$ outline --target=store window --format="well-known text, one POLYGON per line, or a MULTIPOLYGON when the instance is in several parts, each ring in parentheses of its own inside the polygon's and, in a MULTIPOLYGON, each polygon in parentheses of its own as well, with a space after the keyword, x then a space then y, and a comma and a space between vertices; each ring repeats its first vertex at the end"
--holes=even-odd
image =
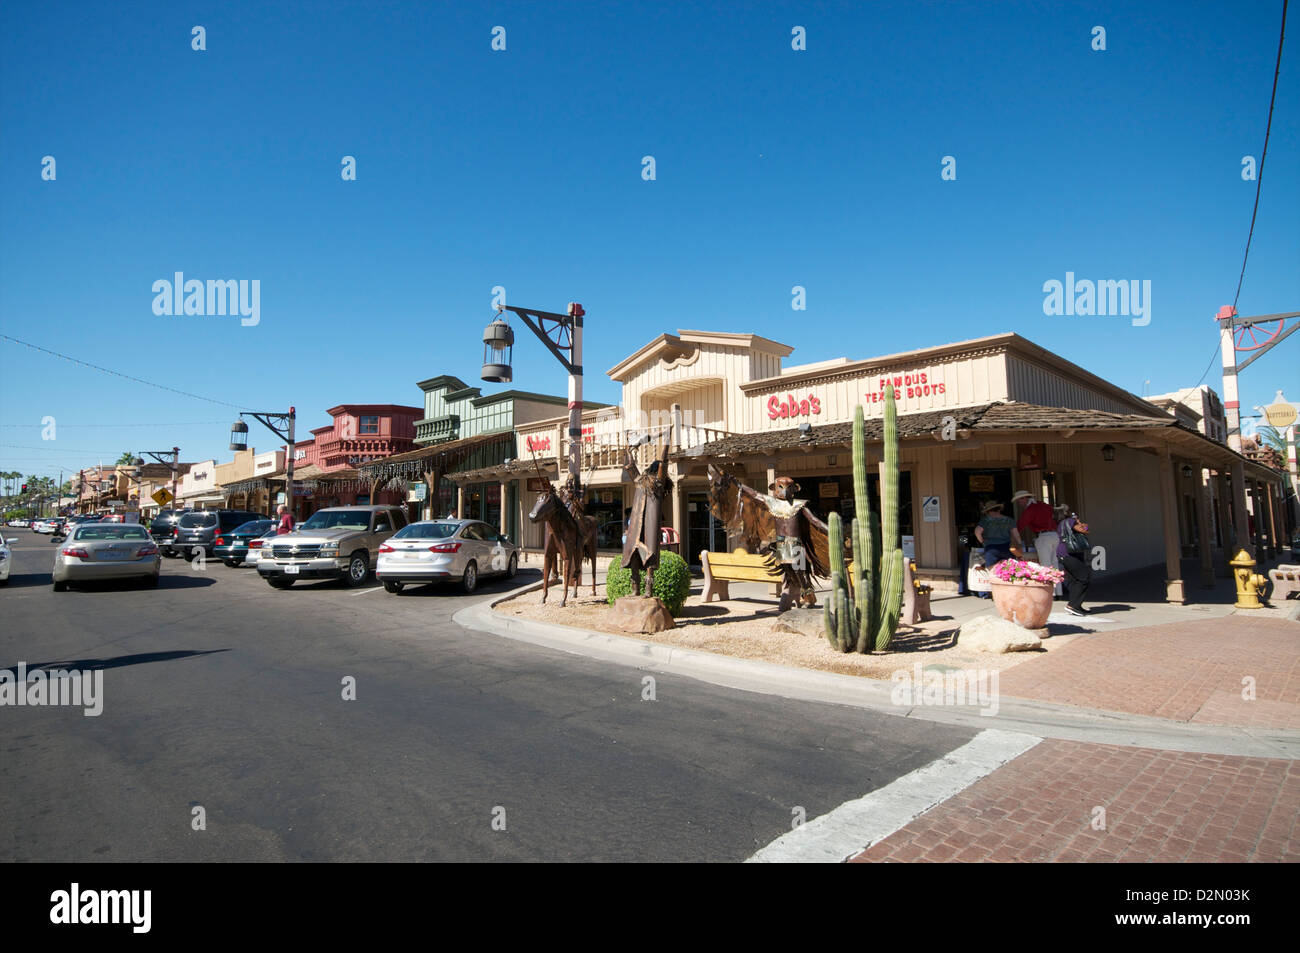
POLYGON ((586 513, 596 519, 598 530, 598 548, 621 548, 622 544, 624 513, 623 491, 620 485, 616 488, 596 488, 589 493, 586 505, 586 513))
MULTIPOLYGON (((856 502, 852 475, 801 476, 797 479, 800 486, 797 498, 806 500, 811 508, 820 518, 825 519, 831 512, 837 512, 847 525, 854 518, 856 502)), ((914 535, 911 481, 910 472, 902 470, 899 474, 899 527, 901 536, 914 535)), ((879 474, 870 472, 867 477, 869 498, 874 511, 879 515, 880 509, 879 474)))

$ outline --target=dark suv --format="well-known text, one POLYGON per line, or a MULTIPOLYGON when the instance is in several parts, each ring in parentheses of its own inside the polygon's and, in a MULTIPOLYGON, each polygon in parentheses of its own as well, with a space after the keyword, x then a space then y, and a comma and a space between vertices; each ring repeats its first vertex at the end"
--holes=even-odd
POLYGON ((212 557, 216 538, 219 533, 227 533, 250 521, 269 519, 266 515, 240 510, 219 509, 207 511, 186 511, 181 513, 175 525, 175 532, 171 539, 161 541, 160 546, 168 555, 193 556, 195 549, 201 549, 206 557, 212 557))
MULTIPOLYGON (((149 525, 150 535, 161 548, 174 537, 177 524, 181 516, 185 513, 192 512, 188 509, 184 510, 162 509, 154 516, 149 525)), ((168 553, 164 548, 163 555, 179 556, 179 552, 168 553)))

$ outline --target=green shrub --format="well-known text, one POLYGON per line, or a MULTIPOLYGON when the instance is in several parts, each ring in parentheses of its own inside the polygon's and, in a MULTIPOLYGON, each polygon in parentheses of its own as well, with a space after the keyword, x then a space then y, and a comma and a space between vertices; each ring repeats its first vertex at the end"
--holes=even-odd
MULTIPOLYGON (((659 555, 660 563, 654 574, 654 584, 653 595, 659 599, 673 616, 678 616, 690 592, 691 578, 686 562, 676 553, 662 550, 659 555)), ((633 594, 631 571, 612 562, 608 571, 606 585, 607 600, 611 605, 619 598, 633 594)), ((641 582, 644 588, 644 571, 641 582)))

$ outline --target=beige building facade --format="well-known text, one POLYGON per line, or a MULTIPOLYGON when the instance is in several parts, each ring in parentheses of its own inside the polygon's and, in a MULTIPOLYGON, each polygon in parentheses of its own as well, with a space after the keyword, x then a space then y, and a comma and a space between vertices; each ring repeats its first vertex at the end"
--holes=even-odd
MULTIPOLYGON (((899 418, 901 521, 905 547, 916 557, 919 575, 941 588, 956 587, 963 559, 959 539, 978 519, 980 504, 1025 489, 1052 503, 1067 503, 1089 523, 1107 573, 1164 565, 1168 599, 1183 601, 1185 572, 1206 585, 1241 543, 1269 555, 1282 537, 1275 509, 1281 498, 1276 474, 1201 433, 1196 427, 1018 335, 1004 334, 874 358, 785 366, 794 348, 754 335, 683 331, 658 336, 607 372, 623 389, 622 405, 585 413, 581 441, 588 510, 602 523, 602 545, 620 545, 622 512, 632 493, 624 461, 629 448, 644 467, 665 438, 673 443, 669 474, 674 486, 665 510, 689 562, 697 562, 699 550, 730 548, 726 534, 708 513, 707 468, 711 463, 764 490, 777 475, 795 477, 814 511, 852 517, 851 420, 859 403, 866 417, 870 470, 879 462, 885 385, 895 385, 899 418), (1258 503, 1258 519, 1248 519, 1247 496, 1258 503), (1188 570, 1182 560, 1193 555, 1199 560, 1188 570)), ((494 480, 511 487, 522 517, 532 505, 541 479, 561 479, 567 470, 567 420, 558 417, 518 426, 519 460, 454 476, 458 480, 494 480)), ((542 528, 519 519, 521 545, 539 548, 542 528)), ((871 493, 878 500, 878 480, 873 474, 871 493)))

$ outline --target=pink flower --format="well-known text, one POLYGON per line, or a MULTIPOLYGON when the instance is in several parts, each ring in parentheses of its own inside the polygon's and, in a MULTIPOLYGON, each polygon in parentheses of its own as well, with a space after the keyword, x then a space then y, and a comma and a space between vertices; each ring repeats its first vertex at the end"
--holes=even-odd
POLYGON ((1033 562, 1013 559, 1007 559, 993 566, 992 573, 997 579, 1004 582, 1026 584, 1030 583, 1055 584, 1064 581, 1064 573, 1058 570, 1054 570, 1033 562))

